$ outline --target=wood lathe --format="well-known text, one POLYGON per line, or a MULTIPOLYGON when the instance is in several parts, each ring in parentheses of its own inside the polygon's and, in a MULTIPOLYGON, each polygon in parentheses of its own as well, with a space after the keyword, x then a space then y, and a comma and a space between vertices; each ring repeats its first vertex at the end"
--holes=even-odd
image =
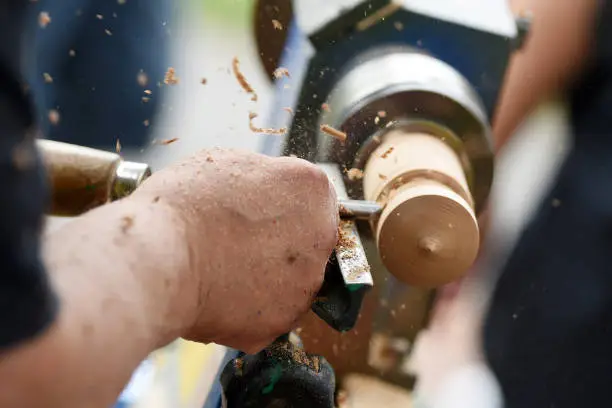
MULTIPOLYGON (((410 355, 415 338, 427 324, 437 288, 467 274, 479 251, 478 213, 485 207, 493 179, 493 157, 490 124, 494 116, 504 76, 512 53, 521 47, 531 26, 527 15, 514 16, 506 0, 437 1, 425 0, 258 0, 255 10, 255 34, 263 66, 275 84, 275 98, 265 125, 289 130, 285 138, 270 134, 264 141, 261 151, 270 155, 293 155, 315 162, 327 171, 341 198, 374 202, 383 209, 367 220, 351 219, 370 265, 375 288, 364 300, 360 318, 353 329, 340 334, 310 315, 301 324, 301 338, 307 351, 325 356, 333 366, 340 388, 354 389, 349 378, 371 376, 409 391, 417 379, 410 370, 410 355)), ((211 394, 206 408, 219 408, 219 398, 211 394)), ((324 403, 311 406, 329 408, 324 403)))

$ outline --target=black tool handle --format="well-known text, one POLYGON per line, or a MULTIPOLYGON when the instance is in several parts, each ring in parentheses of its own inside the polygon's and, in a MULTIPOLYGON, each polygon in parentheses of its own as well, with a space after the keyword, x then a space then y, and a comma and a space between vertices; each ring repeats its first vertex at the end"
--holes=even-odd
POLYGON ((228 363, 222 372, 220 380, 223 388, 223 400, 226 408, 334 408, 335 376, 331 365, 322 357, 312 355, 304 352, 300 339, 294 334, 287 334, 279 338, 271 345, 256 355, 249 355, 243 354, 228 363))

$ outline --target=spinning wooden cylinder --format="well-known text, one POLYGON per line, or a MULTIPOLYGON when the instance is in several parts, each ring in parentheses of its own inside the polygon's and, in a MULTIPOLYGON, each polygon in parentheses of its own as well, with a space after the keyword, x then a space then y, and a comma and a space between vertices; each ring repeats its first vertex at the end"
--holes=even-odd
POLYGON ((457 279, 467 272, 477 256, 479 245, 479 231, 474 209, 474 204, 462 165, 456 152, 439 137, 424 133, 409 132, 400 128, 391 130, 382 136, 381 144, 370 156, 365 168, 363 181, 364 195, 367 200, 377 201, 384 206, 384 211, 373 227, 381 259, 387 268, 395 277, 409 284, 421 287, 436 287, 457 279))

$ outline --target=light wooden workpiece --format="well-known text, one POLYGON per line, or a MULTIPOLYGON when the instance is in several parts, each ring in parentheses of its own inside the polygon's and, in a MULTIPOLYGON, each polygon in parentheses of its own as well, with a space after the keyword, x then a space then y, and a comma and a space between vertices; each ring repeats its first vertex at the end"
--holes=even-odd
POLYGON ((473 263, 477 255, 479 244, 479 232, 472 199, 463 168, 456 152, 439 138, 428 134, 407 133, 400 129, 393 129, 384 135, 380 145, 368 160, 364 173, 364 194, 366 199, 377 201, 386 207, 374 228, 377 242, 382 261, 390 272, 399 279, 409 284, 422 287, 436 287, 454 280, 465 274, 473 263))
POLYGON ((352 374, 345 377, 342 382, 340 395, 339 408, 371 408, 375 407, 396 408, 409 408, 413 407, 413 402, 410 393, 404 389, 384 382, 376 378, 356 374, 352 374))

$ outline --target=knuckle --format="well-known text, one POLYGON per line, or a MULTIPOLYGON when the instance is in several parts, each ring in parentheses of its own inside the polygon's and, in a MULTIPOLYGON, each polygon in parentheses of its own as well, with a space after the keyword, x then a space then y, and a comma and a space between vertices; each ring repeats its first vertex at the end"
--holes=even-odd
POLYGON ((322 169, 316 165, 308 161, 301 159, 291 158, 291 164, 294 175, 299 178, 301 182, 305 182, 309 187, 320 188, 328 188, 329 182, 328 177, 322 169))

